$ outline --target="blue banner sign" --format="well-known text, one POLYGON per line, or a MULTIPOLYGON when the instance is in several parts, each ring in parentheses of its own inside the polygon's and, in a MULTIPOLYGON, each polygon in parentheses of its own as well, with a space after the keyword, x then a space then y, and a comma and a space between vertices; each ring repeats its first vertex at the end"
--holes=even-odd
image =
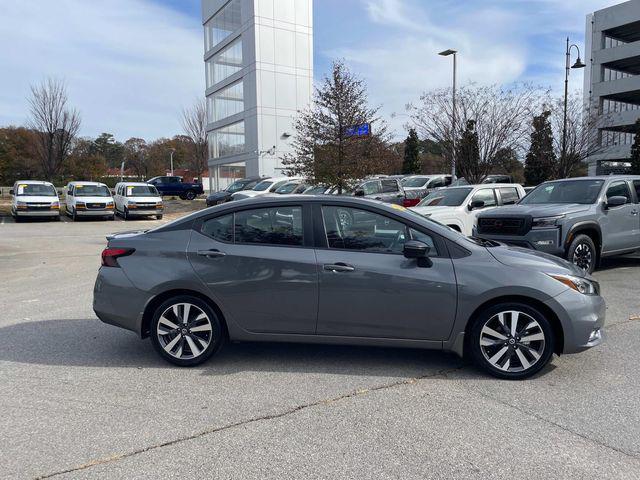
POLYGON ((368 136, 370 133, 370 123, 365 123, 363 124, 355 125, 346 127, 345 132, 346 137, 356 136, 368 136))

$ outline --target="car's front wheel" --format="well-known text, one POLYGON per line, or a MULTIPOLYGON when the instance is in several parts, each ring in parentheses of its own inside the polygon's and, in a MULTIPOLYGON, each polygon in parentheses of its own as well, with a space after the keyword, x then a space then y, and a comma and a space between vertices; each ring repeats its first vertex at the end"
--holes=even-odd
POLYGON ((155 310, 151 325, 151 339, 154 347, 164 359, 178 366, 193 366, 203 363, 223 345, 224 335, 221 320, 211 307, 204 301, 196 297, 185 295, 171 298, 164 302, 155 310))
POLYGON ((477 316, 470 328, 468 340, 468 347, 475 363, 492 375, 499 378, 516 380, 528 378, 540 371, 551 359, 554 349, 554 336, 550 321, 539 311, 525 304, 515 303, 505 303, 490 307, 477 316))
POLYGON ((567 259, 585 272, 591 274, 595 269, 598 257, 598 253, 593 239, 587 235, 578 233, 571 243, 567 251, 567 259))

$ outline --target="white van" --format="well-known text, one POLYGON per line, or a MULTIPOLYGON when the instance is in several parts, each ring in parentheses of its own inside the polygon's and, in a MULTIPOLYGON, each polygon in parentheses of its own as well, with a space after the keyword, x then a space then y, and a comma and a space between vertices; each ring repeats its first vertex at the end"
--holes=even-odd
POLYGON ((10 192, 12 196, 11 211, 13 217, 17 223, 24 217, 47 217, 53 220, 59 220, 60 208, 60 204, 58 194, 53 184, 44 181, 24 180, 18 180, 14 185, 10 192))
POLYGON ((114 198, 116 214, 120 215, 126 220, 134 216, 155 216, 159 220, 163 218, 163 214, 164 208, 162 199, 155 186, 142 182, 121 182, 116 185, 114 198))
POLYGON ((251 190, 244 190, 236 192, 231 196, 231 200, 238 200, 272 194, 280 187, 287 183, 301 179, 298 177, 277 177, 273 178, 266 178, 262 180, 251 190))
POLYGON ((109 189, 105 184, 97 182, 78 182, 74 181, 69 183, 66 188, 66 213, 75 221, 79 217, 83 216, 94 217, 105 217, 112 221, 115 218, 113 198, 109 189))
POLYGON ((468 236, 472 235, 478 213, 484 209, 515 204, 526 195, 523 187, 518 184, 485 184, 451 187, 434 190, 428 195, 416 206, 409 209, 446 225, 468 236))

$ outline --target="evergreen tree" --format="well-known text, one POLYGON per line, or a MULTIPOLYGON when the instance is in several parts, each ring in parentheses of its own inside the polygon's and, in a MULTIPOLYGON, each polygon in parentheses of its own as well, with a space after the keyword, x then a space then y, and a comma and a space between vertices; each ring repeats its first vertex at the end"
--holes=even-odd
POLYGON ((480 161, 480 154, 478 134, 475 128, 476 124, 475 120, 468 120, 462 136, 457 145, 456 166, 457 173, 459 177, 463 177, 471 184, 479 184, 489 171, 489 165, 480 161))
POLYGON ((635 122, 636 132, 635 137, 631 149, 631 174, 636 175, 640 175, 640 118, 635 122))
POLYGON ((553 147, 553 137, 551 125, 549 119, 551 112, 545 111, 533 118, 533 131, 531 134, 531 142, 530 147, 525 159, 525 165, 524 174, 527 185, 535 186, 551 178, 556 166, 556 157, 553 147))
POLYGON ((404 157, 402 167, 402 174, 417 174, 421 172, 420 149, 420 142, 416 130, 411 128, 407 137, 404 143, 404 157))

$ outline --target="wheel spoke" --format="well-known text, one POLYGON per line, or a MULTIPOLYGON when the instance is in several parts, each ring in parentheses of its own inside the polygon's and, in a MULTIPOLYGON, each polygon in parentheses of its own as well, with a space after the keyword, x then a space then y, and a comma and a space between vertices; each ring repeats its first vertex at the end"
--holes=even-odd
POLYGON ((201 325, 191 328, 191 332, 207 332, 212 331, 212 328, 210 324, 208 323, 201 325))
POLYGON ((525 348, 532 356, 536 362, 540 357, 540 354, 534 349, 531 347, 527 345, 522 344, 521 347, 525 348))
POLYGON ((496 340, 488 338, 483 337, 480 341, 481 346, 492 346, 499 345, 503 343, 503 340, 496 340))
POLYGON ((183 318, 182 316, 183 324, 187 325, 186 324, 188 323, 191 304, 190 304, 186 303, 188 304, 183 304, 183 318))
POLYGON ((491 336, 497 338, 501 340, 506 340, 507 338, 506 336, 501 334, 489 327, 485 325, 482 330, 482 334, 491 336))
POLYGON ((192 339, 190 336, 186 336, 185 338, 189 346, 194 357, 199 355, 201 352, 201 350, 192 339))
POLYGON ((511 327, 510 332, 511 336, 515 336, 517 332, 517 327, 519 315, 519 312, 515 311, 516 312, 511 312, 511 327))
POLYGON ((508 347, 504 346, 506 347, 503 347, 495 354, 490 358, 489 357, 489 361, 492 365, 496 366, 497 363, 503 356, 508 350, 508 347))
POLYGON ((528 369, 531 365, 530 363, 523 354, 521 349, 516 349, 518 350, 515 350, 518 357, 524 369, 528 369))
POLYGON ((542 332, 534 334, 525 336, 520 339, 520 342, 524 343, 527 342, 538 341, 543 340, 545 339, 544 334, 542 332))
POLYGON ((177 325, 168 319, 164 316, 161 316, 159 320, 159 324, 165 325, 171 329, 174 330, 179 328, 178 325, 177 325))
POLYGON ((164 347, 165 351, 171 353, 171 351, 182 337, 180 335, 176 335, 176 337, 167 344, 164 347))

